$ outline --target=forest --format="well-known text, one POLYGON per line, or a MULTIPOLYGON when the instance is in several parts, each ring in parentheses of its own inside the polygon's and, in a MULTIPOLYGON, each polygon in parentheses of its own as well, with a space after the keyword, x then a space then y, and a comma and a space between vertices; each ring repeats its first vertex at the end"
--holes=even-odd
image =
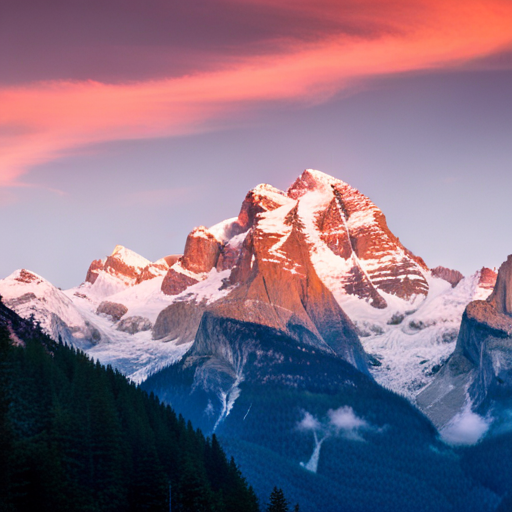
POLYGON ((192 512, 213 511, 220 512, 259 512, 258 500, 233 459, 227 458, 215 435, 207 438, 152 394, 147 394, 117 371, 90 360, 84 353, 51 340, 29 321, 22 320, 0 302, 0 511, 5 512, 29 511, 104 512, 192 512))

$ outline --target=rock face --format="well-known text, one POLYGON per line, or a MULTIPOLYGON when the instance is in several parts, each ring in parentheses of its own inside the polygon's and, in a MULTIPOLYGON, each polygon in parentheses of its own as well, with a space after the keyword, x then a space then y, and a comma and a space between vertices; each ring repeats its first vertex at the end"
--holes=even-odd
POLYGON ((127 317, 119 321, 117 328, 118 331, 126 332, 130 334, 135 334, 139 332, 148 331, 152 329, 152 324, 150 320, 146 318, 139 316, 130 316, 132 317, 127 317))
POLYGON ((307 343, 320 349, 335 353, 361 370, 366 371, 366 358, 352 323, 340 308, 333 296, 319 278, 311 262, 301 220, 298 216, 296 207, 292 207, 277 230, 271 212, 259 216, 257 223, 246 237, 238 260, 230 275, 230 284, 235 287, 230 294, 215 303, 210 309, 218 316, 266 326, 283 333, 298 342, 307 343))
POLYGON ((484 413, 492 409, 500 409, 504 402, 509 403, 512 399, 512 257, 509 256, 506 262, 500 267, 493 292, 486 301, 478 300, 471 302, 467 307, 463 316, 455 350, 432 384, 425 389, 418 397, 418 404, 438 426, 443 427, 459 412, 469 404, 473 410, 484 413))
POLYGON ((86 278, 85 281, 94 284, 99 274, 99 270, 103 270, 105 262, 104 260, 93 260, 87 272, 86 278))
POLYGON ((188 235, 181 264, 183 268, 195 273, 206 273, 216 266, 220 251, 220 243, 210 231, 203 226, 196 228, 188 235))
POLYGON ((282 206, 288 202, 288 198, 285 193, 267 184, 260 184, 248 193, 242 205, 238 218, 238 222, 242 231, 246 231, 254 225, 258 214, 274 210, 282 206))
POLYGON ((439 266, 430 270, 434 277, 440 278, 450 283, 453 288, 464 278, 463 274, 456 270, 449 269, 441 266, 439 266))
POLYGON ((486 289, 493 290, 496 283, 497 278, 497 274, 495 271, 485 267, 480 270, 479 283, 481 288, 486 289))
POLYGON ((166 274, 161 287, 162 292, 168 295, 177 295, 183 291, 188 287, 206 278, 206 274, 216 267, 221 251, 221 244, 211 232, 203 226, 196 228, 188 235, 183 256, 176 262, 172 266, 166 274))
POLYGON ((177 295, 184 291, 190 286, 195 284, 199 282, 199 280, 189 274, 175 270, 174 265, 166 274, 162 283, 161 290, 164 294, 169 295, 177 295))
POLYGON ((367 299, 377 308, 384 308, 387 304, 379 291, 394 295, 406 300, 418 295, 427 295, 428 285, 424 274, 427 268, 422 259, 415 256, 403 246, 388 228, 384 214, 365 196, 347 184, 316 171, 309 170, 304 172, 288 190, 289 197, 305 203, 311 208, 313 202, 318 202, 314 212, 320 238, 335 255, 345 261, 345 271, 342 277, 343 285, 346 292, 367 299))
POLYGON ((500 267, 494 289, 488 300, 489 302, 498 313, 510 316, 512 316, 512 255, 509 255, 507 261, 500 267))
POLYGON ((184 301, 180 301, 172 304, 165 308, 158 316, 153 329, 153 338, 157 340, 173 340, 178 344, 186 343, 194 340, 198 328, 203 314, 206 309, 204 305, 184 301))
POLYGON ((112 302, 108 301, 101 302, 96 311, 97 314, 102 314, 110 317, 115 322, 119 321, 127 312, 128 308, 122 304, 112 302))

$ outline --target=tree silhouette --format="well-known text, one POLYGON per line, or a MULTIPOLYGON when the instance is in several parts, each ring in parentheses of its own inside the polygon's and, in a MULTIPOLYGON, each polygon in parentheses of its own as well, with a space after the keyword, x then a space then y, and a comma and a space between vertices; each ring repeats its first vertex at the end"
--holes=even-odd
POLYGON ((273 491, 270 495, 269 503, 267 507, 267 512, 289 512, 288 503, 286 499, 285 500, 284 494, 281 488, 274 487, 273 491))

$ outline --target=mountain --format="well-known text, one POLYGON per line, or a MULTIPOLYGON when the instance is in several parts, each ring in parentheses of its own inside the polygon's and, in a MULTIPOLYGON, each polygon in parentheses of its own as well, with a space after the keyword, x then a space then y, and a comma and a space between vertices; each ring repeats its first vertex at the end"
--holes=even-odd
POLYGON ((488 268, 462 279, 460 273, 447 269, 428 270, 423 260, 406 249, 388 227, 383 213, 368 198, 345 183, 315 170, 306 170, 285 193, 265 183, 249 191, 242 203, 238 216, 208 228, 201 226, 193 229, 187 238, 183 255, 166 256, 153 263, 122 246, 117 246, 111 255, 92 262, 82 285, 65 291, 59 290, 30 271, 20 270, 0 282, 0 291, 19 314, 28 318, 31 314, 52 337, 80 347, 106 364, 111 364, 136 381, 141 382, 151 373, 181 358, 193 342, 204 311, 211 311, 215 316, 259 323, 277 330, 296 340, 305 340, 322 350, 333 351, 364 371, 369 371, 379 383, 414 400, 419 391, 430 383, 453 351, 464 307, 473 300, 486 298, 494 286, 495 274, 488 268), (29 282, 19 278, 20 272, 36 276, 29 282))
POLYGON ((483 416, 490 415, 499 418, 512 403, 512 255, 499 269, 495 287, 487 300, 479 300, 471 302, 464 311, 455 350, 435 380, 417 396, 417 401, 421 408, 426 411, 439 427, 452 429, 474 411, 483 416))
MULTIPOLYGON (((229 453, 235 455, 261 498, 266 497, 277 483, 304 510, 390 511, 402 510, 471 511, 494 510, 507 489, 491 489, 483 478, 472 476, 473 464, 464 465, 458 448, 445 445, 432 423, 416 407, 447 372, 448 362, 465 331, 461 319, 468 303, 488 300, 498 275, 486 267, 466 278, 455 270, 439 267, 431 270, 392 233, 381 210, 356 189, 319 171, 307 170, 284 192, 264 183, 248 192, 237 216, 210 227, 198 226, 187 235, 183 255, 165 256, 154 263, 119 245, 108 257, 93 261, 81 286, 62 292, 28 270, 20 270, 0 282, 0 291, 9 306, 26 318, 33 317, 48 334, 114 367, 167 402, 209 434, 217 433, 229 453)), ((436 409, 427 406, 421 407, 437 424, 436 409)), ((473 443, 484 433, 479 423, 473 443)))

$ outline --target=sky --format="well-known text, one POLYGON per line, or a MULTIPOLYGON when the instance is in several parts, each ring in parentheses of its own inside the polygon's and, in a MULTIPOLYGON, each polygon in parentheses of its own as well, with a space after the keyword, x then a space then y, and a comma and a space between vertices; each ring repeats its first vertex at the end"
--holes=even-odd
POLYGON ((305 168, 315 168, 344 180, 371 198, 383 211, 393 232, 431 267, 442 265, 470 274, 483 266, 498 266, 512 250, 511 200, 512 182, 512 0, 293 0, 136 0, 3 0, 0 4, 0 279, 19 268, 28 268, 64 288, 82 283, 91 260, 108 256, 119 243, 154 261, 165 255, 182 252, 188 232, 197 225, 210 225, 237 215, 246 192, 263 181, 285 190, 305 168))

